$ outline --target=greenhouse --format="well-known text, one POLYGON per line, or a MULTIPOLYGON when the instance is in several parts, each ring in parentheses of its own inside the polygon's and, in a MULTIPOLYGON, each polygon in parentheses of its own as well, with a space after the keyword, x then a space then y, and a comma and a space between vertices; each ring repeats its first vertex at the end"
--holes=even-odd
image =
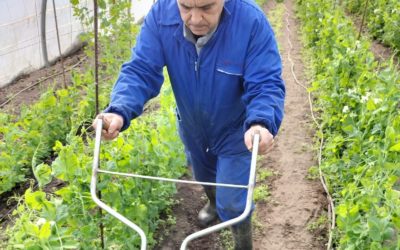
POLYGON ((325 249, 400 250, 400 2, 395 0, 314 0, 118 0, 0 0, 0 185, 0 249, 233 249, 238 250, 325 249))

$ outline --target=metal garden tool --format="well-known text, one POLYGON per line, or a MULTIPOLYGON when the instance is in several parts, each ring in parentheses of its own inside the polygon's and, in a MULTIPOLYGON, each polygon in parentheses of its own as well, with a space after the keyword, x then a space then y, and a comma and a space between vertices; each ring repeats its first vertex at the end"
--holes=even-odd
POLYGON ((95 141, 92 176, 91 183, 91 194, 92 198, 97 205, 137 232, 141 238, 141 250, 145 250, 147 246, 147 239, 143 230, 138 226, 103 202, 98 198, 96 193, 97 175, 100 173, 138 178, 153 180, 200 185, 247 189, 247 197, 245 209, 242 214, 237 217, 201 230, 187 236, 182 243, 180 249, 185 250, 187 247, 189 242, 195 239, 212 233, 240 222, 247 218, 251 211, 256 172, 256 164, 260 135, 258 131, 254 134, 249 180, 248 185, 239 185, 224 183, 219 183, 203 182, 183 180, 151 176, 140 175, 132 173, 124 173, 102 170, 99 167, 99 162, 101 139, 101 134, 103 126, 103 120, 98 117, 97 122, 95 141))

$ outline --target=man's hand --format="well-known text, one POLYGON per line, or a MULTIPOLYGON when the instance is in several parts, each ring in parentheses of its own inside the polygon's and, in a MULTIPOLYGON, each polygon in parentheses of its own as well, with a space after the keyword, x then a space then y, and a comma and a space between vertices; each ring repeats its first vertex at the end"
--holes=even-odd
POLYGON ((123 117, 117 114, 111 113, 102 113, 97 116, 93 122, 92 125, 93 128, 96 129, 97 123, 97 119, 98 119, 102 117, 103 121, 102 137, 106 140, 110 140, 115 139, 118 135, 123 125, 123 117))
POLYGON ((245 144, 249 151, 251 151, 253 146, 253 139, 254 135, 258 129, 260 135, 259 150, 258 148, 259 154, 265 154, 269 152, 272 148, 274 143, 274 139, 272 134, 264 127, 260 125, 252 125, 246 132, 244 136, 244 138, 245 144))

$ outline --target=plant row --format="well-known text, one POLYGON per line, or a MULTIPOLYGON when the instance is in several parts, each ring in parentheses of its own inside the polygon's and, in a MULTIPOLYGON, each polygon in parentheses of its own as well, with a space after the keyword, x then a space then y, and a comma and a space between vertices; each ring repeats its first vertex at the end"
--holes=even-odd
POLYGON ((360 16, 364 15, 365 10, 365 20, 367 24, 369 30, 374 37, 386 44, 400 51, 400 2, 396 0, 376 0, 372 1, 366 0, 346 0, 341 1, 347 10, 360 16))
POLYGON ((351 21, 347 18, 340 7, 334 5, 334 1, 324 0, 308 1, 298 0, 298 15, 302 22, 302 31, 305 37, 306 45, 312 59, 313 80, 310 89, 314 94, 323 134, 318 135, 324 137, 323 159, 321 167, 326 178, 335 203, 337 221, 334 241, 336 249, 400 249, 400 243, 400 78, 399 73, 389 62, 385 65, 378 64, 370 50, 370 43, 365 40, 356 40, 356 32, 351 21))
POLYGON ((39 102, 29 107, 22 108, 21 114, 17 117, 0 112, 0 195, 5 192, 10 190, 18 183, 25 181, 26 177, 31 171, 31 167, 35 168, 39 164, 50 156, 52 146, 56 140, 65 141, 65 136, 70 130, 71 125, 70 118, 73 108, 71 105, 78 96, 72 89, 50 90, 44 93, 39 102))
MULTIPOLYGON (((67 89, 57 89, 57 83, 42 94, 38 102, 30 106, 22 107, 18 115, 10 115, 0 111, 0 195, 14 188, 18 183, 25 182, 27 178, 35 174, 36 167, 43 162, 48 161, 52 156, 52 147, 57 140, 65 142, 66 136, 72 128, 72 123, 80 125, 94 117, 95 110, 94 91, 87 93, 87 89, 93 89, 93 72, 87 64, 82 71, 76 70, 72 72, 72 81, 67 89), (79 117, 72 116, 78 112, 81 113, 79 117), (75 117, 73 123, 70 117, 75 117)), ((136 27, 121 20, 128 20, 127 9, 130 3, 123 1, 114 5, 108 5, 102 0, 100 20, 102 33, 107 35, 100 38, 102 44, 106 43, 108 47, 101 55, 101 63, 108 66, 101 73, 101 79, 115 78, 121 63, 129 54, 129 49, 125 48, 133 42, 134 33, 126 32, 127 29, 136 32, 136 27), (116 30, 109 24, 113 22, 126 24, 120 26, 120 30, 116 30), (122 41, 118 43, 110 43, 110 37, 122 41)), ((93 21, 86 6, 80 6, 79 1, 74 4, 75 15, 81 18, 84 23, 88 24, 93 21)), ((93 60, 93 33, 89 32, 81 38, 90 44, 85 53, 93 60)), ((101 83, 101 87, 105 90, 110 88, 112 82, 108 80, 101 83)), ((103 102, 107 99, 104 95, 103 102)))
MULTIPOLYGON (((86 124, 90 124, 95 114, 94 75, 88 64, 83 72, 75 71, 72 76, 72 88, 67 90, 60 90, 65 102, 51 102, 45 108, 64 123, 69 125, 61 139, 55 136, 46 128, 40 129, 51 140, 46 147, 42 146, 43 151, 52 152, 54 161, 35 161, 34 174, 41 188, 45 187, 53 180, 59 180, 63 187, 49 193, 39 190, 28 189, 20 199, 18 208, 13 212, 13 219, 6 232, 7 240, 2 247, 9 249, 99 249, 101 245, 99 223, 103 223, 105 245, 107 249, 137 249, 141 238, 128 228, 108 214, 101 216, 90 195, 90 183, 93 145, 93 132, 88 132, 86 124), (62 110, 70 111, 64 117, 59 114, 62 110)), ((160 108, 147 115, 133 121, 129 129, 120 135, 118 139, 103 144, 101 151, 101 168, 114 171, 177 178, 186 172, 182 146, 176 133, 170 133, 176 129, 173 95, 167 79, 159 100, 160 108)), ((163 222, 159 215, 173 203, 171 197, 175 190, 175 185, 107 175, 100 175, 98 186, 102 194, 102 200, 144 229, 151 245, 155 243, 153 235, 158 225, 163 222)), ((101 46, 100 65, 100 108, 106 106, 112 83, 111 79, 117 76, 121 63, 129 58, 131 48, 138 27, 131 25, 131 19, 128 13, 129 1, 111 1, 100 1, 100 42, 101 46)), ((85 23, 89 24, 93 21, 87 8, 79 5, 79 1, 74 1, 75 13, 85 23)), ((86 52, 89 58, 93 58, 93 34, 88 33, 84 38, 89 44, 86 52)), ((55 126, 50 118, 46 120, 49 126, 55 126)), ((14 130, 8 123, 3 129, 14 130)), ((5 115, 3 120, 10 119, 5 115)))
MULTIPOLYGON (((65 145, 58 141, 54 147, 57 157, 51 165, 42 164, 38 177, 40 185, 45 185, 52 179, 56 178, 64 182, 66 186, 49 195, 41 191, 34 192, 30 189, 26 190, 23 200, 14 214, 17 218, 7 231, 8 241, 6 246, 10 249, 99 249, 101 245, 99 225, 100 221, 104 226, 105 244, 108 249, 138 249, 140 242, 140 236, 107 213, 100 217, 97 207, 91 199, 90 190, 90 183, 94 142, 88 134, 84 132, 87 137, 76 136, 73 130, 65 145)), ((172 178, 178 178, 185 172, 183 150, 181 143, 175 131, 175 120, 173 96, 167 85, 163 90, 160 109, 133 121, 131 127, 119 136, 115 141, 103 143, 101 150, 101 168, 114 171, 172 178)), ((173 184, 130 178, 119 177, 102 174, 99 179, 98 187, 102 194, 102 200, 116 210, 141 227, 145 232, 151 245, 155 244, 154 233, 161 222, 160 216, 161 212, 173 204, 172 195, 176 190, 173 184)))

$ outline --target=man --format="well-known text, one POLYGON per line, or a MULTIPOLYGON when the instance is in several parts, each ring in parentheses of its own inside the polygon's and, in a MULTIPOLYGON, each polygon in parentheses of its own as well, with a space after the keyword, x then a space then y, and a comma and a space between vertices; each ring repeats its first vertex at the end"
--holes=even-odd
MULTIPOLYGON (((146 102, 157 95, 163 82, 163 66, 167 67, 178 108, 178 119, 181 135, 186 148, 190 153, 190 160, 196 180, 201 181, 247 185, 251 160, 252 136, 256 130, 260 130, 261 140, 259 146, 259 153, 267 153, 271 148, 283 117, 285 89, 281 76, 281 62, 272 30, 263 13, 252 0, 158 0, 147 15, 136 43, 131 60, 124 64, 111 96, 111 103, 102 115, 107 126, 103 133, 104 139, 112 139, 129 126, 130 120, 140 115, 146 102)), ((202 225, 207 225, 218 219, 225 221, 242 214, 245 206, 247 191, 243 189, 203 187, 210 202, 199 212, 199 220, 202 225)), ((249 218, 232 229, 236 249, 252 249, 251 220, 249 218)))

